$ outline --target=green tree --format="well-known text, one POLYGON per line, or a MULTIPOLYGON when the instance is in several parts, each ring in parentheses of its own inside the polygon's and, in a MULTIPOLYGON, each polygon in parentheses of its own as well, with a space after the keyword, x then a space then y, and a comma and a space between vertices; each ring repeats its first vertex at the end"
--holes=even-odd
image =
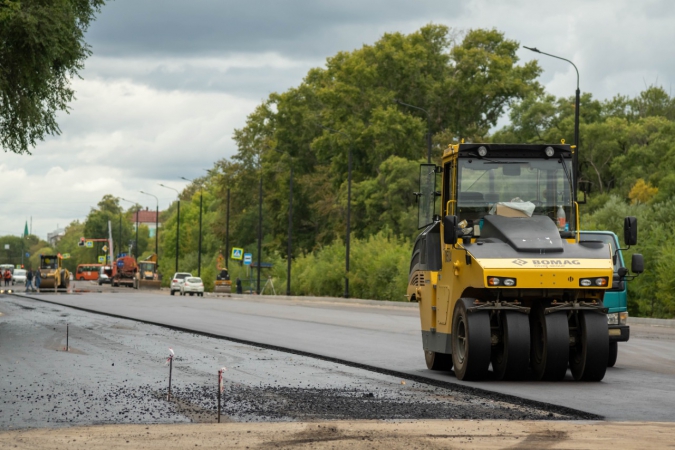
POLYGON ((1 0, 0 5, 0 73, 0 144, 4 149, 17 153, 25 153, 47 134, 59 134, 60 130, 56 121, 56 112, 68 110, 68 105, 75 97, 70 83, 72 78, 78 75, 91 51, 84 39, 86 30, 105 0, 67 0, 41 1, 1 0))

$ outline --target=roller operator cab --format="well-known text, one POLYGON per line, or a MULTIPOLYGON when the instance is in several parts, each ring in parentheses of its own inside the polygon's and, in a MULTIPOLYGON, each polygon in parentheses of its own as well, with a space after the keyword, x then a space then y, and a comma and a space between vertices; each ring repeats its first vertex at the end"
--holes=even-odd
MULTIPOLYGON (((456 376, 464 381, 485 379, 492 365, 492 379, 516 379, 561 380, 569 367, 575 380, 599 381, 605 376, 609 350, 607 310, 603 303, 604 294, 612 286, 614 254, 606 242, 580 240, 578 206, 575 198, 573 148, 563 143, 554 145, 465 144, 450 146, 444 153, 441 166, 421 164, 418 198, 420 234, 414 245, 409 274, 408 298, 419 303, 423 345, 427 367, 434 370, 454 370, 456 376)), ((631 217, 624 221, 626 246, 637 243, 637 220, 631 217)), ((642 259, 638 254, 632 270, 642 272, 642 259)))

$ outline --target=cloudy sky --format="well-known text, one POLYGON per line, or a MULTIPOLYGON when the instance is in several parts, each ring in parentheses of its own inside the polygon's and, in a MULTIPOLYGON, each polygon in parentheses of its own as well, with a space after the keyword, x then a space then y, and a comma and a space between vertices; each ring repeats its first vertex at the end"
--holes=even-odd
MULTIPOLYGON (((569 0, 562 2, 527 0, 192 0, 113 0, 106 5, 86 36, 94 51, 79 79, 72 82, 78 96, 69 113, 60 115, 62 134, 40 143, 29 156, 0 153, 0 235, 22 233, 25 220, 32 221, 33 233, 45 238, 47 233, 85 216, 104 194, 110 193, 154 208, 155 200, 138 192, 142 190, 158 195, 161 210, 176 198, 175 192, 159 187, 158 182, 180 189, 186 185, 179 177, 198 177, 217 160, 234 154, 233 130, 243 125, 247 115, 270 93, 298 85, 309 68, 323 65, 326 58, 341 50, 351 50, 376 41, 384 32, 411 32, 428 23, 442 23, 456 29, 498 28, 510 39, 574 60, 581 72, 581 90, 605 99, 617 93, 635 95, 648 84, 658 84, 670 91, 675 65, 670 47, 675 40, 675 2, 668 0, 569 0)), ((542 56, 539 61, 544 70, 541 81, 554 95, 573 95, 576 77, 569 64, 542 56)), ((521 49, 521 60, 536 58, 536 54, 521 49)))

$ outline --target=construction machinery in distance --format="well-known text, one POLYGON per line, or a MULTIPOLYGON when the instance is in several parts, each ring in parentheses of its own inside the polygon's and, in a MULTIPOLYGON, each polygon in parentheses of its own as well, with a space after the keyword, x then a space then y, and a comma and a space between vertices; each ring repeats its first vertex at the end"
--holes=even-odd
POLYGON ((221 251, 217 259, 217 271, 218 271, 214 285, 214 293, 231 293, 231 281, 230 277, 229 272, 226 266, 225 259, 221 251))
POLYGON ((137 289, 158 290, 162 287, 158 277, 157 264, 157 254, 153 254, 144 260, 138 262, 138 268, 134 280, 134 288, 137 289))
POLYGON ((62 259, 60 254, 52 255, 46 255, 42 254, 40 257, 39 269, 41 278, 39 287, 41 290, 52 289, 56 292, 60 289, 68 289, 70 281, 70 272, 66 269, 62 267, 62 259))
POLYGON ((138 266, 134 257, 124 255, 126 256, 121 256, 116 259, 112 267, 111 284, 114 287, 124 286, 129 287, 134 287, 136 281, 138 270, 138 266))
MULTIPOLYGON (((605 377, 609 353, 608 311, 603 302, 605 292, 612 286, 615 251, 605 242, 583 240, 580 235, 575 148, 563 143, 554 145, 510 144, 457 144, 444 151, 441 166, 421 164, 420 179, 418 226, 424 229, 415 242, 411 260, 407 293, 409 300, 419 302, 423 346, 427 367, 432 370, 452 370, 460 380, 503 379, 562 380, 570 367, 574 380, 599 381, 605 377), (440 178, 440 191, 436 190, 436 179, 440 178)), ((627 217, 624 221, 624 239, 626 247, 637 244, 637 218, 627 217)), ((643 272, 643 257, 635 253, 632 257, 632 273, 643 272)), ((619 274, 620 279, 632 278, 625 269, 619 274)))

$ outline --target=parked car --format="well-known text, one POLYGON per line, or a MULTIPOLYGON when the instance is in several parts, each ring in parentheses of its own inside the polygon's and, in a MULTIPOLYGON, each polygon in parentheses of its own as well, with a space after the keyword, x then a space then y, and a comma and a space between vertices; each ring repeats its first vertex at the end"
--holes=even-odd
POLYGON ((184 296, 184 295, 188 294, 192 296, 196 294, 203 297, 204 293, 204 285, 202 279, 198 277, 187 277, 181 285, 180 294, 184 296))
POLYGON ((181 292, 181 287, 185 279, 189 277, 193 277, 191 273, 182 272, 178 272, 173 275, 170 286, 170 295, 174 295, 175 292, 181 292))
POLYGON ((105 283, 106 284, 110 284, 111 280, 107 272, 111 272, 111 267, 109 266, 101 266, 100 268, 99 266, 98 285, 100 286, 105 283))
POLYGON ((13 274, 12 281, 12 285, 17 284, 21 284, 25 285, 26 283, 26 270, 24 269, 15 269, 13 274))

